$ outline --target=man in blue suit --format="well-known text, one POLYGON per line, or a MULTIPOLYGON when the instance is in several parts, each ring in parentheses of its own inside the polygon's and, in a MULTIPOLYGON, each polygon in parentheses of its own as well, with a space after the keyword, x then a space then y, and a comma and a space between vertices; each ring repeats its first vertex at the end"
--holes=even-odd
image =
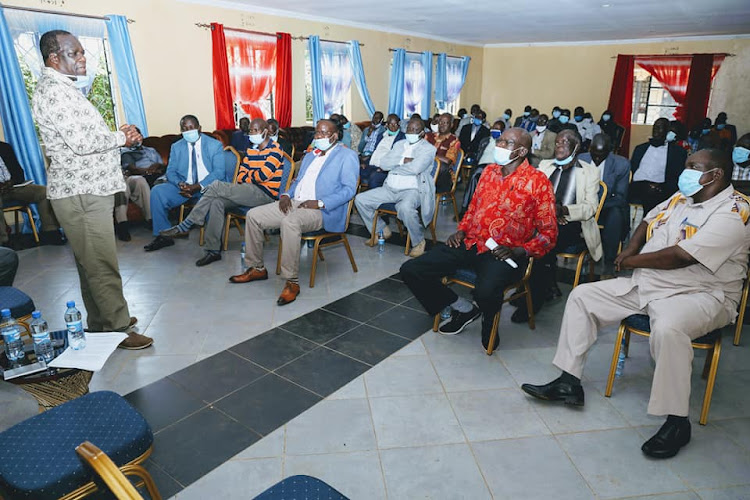
POLYGON ((151 190, 151 204, 154 240, 143 248, 148 252, 174 245, 174 240, 158 234, 171 226, 168 217, 168 211, 189 201, 193 203, 197 202, 203 192, 214 180, 225 181, 227 175, 223 153, 223 146, 221 142, 207 135, 201 133, 201 128, 198 119, 192 115, 186 115, 179 121, 182 138, 171 146, 166 175, 168 182, 157 185, 151 190))
POLYGON ((627 200, 630 171, 630 164, 629 160, 612 152, 611 139, 607 134, 599 133, 593 137, 589 151, 579 156, 579 160, 592 164, 599 169, 601 180, 607 185, 607 196, 598 223, 604 227, 601 232, 604 258, 604 269, 602 273, 603 278, 614 276, 614 262, 620 242, 624 240, 630 228, 629 205, 627 200))
POLYGON ((299 174, 288 191, 281 194, 279 201, 254 208, 247 212, 245 230, 246 255, 245 259, 246 271, 229 279, 233 284, 269 279, 263 259, 264 230, 280 228, 280 235, 283 242, 281 258, 281 275, 287 282, 277 302, 281 306, 295 300, 300 291, 298 280, 301 233, 323 229, 329 232, 341 232, 345 230, 349 201, 355 196, 359 175, 359 162, 355 152, 338 143, 338 128, 331 120, 320 120, 316 126, 312 151, 304 156, 299 174))

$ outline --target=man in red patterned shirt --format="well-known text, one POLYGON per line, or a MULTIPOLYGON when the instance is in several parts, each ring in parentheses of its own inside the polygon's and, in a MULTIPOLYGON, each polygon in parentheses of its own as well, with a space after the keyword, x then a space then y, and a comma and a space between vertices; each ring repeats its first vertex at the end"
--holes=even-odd
POLYGON ((531 149, 531 137, 524 129, 514 128, 505 131, 497 141, 494 156, 495 162, 486 167, 467 211, 458 226, 457 232, 450 236, 445 245, 437 246, 419 258, 404 263, 400 270, 403 280, 430 315, 435 315, 450 305, 452 310, 451 319, 439 327, 439 332, 448 335, 458 334, 471 322, 483 314, 482 333, 482 344, 487 349, 493 319, 501 304, 501 296, 506 286, 519 279, 526 268, 528 257, 542 257, 555 246, 558 232, 554 190, 546 175, 530 166, 526 158, 531 149), (478 275, 473 293, 476 305, 461 297, 440 281, 445 276, 455 273, 459 269, 470 269, 478 275), (486 246, 490 237, 497 245, 492 251, 486 246), (518 267, 507 263, 510 258, 518 267))

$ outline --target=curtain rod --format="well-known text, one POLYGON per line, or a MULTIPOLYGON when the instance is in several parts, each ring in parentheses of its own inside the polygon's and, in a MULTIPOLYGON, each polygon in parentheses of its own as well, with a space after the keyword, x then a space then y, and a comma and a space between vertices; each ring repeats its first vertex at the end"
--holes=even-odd
MULTIPOLYGON (((405 50, 406 53, 417 54, 422 54, 422 52, 417 51, 405 50)), ((458 58, 462 58, 464 56, 455 56, 446 54, 446 57, 458 58)), ((399 49, 392 48, 388 48, 390 52, 394 52, 399 49)), ((440 53, 433 53, 433 57, 437 57, 440 53)))
MULTIPOLYGON (((252 34, 274 36, 275 38, 278 34, 274 33, 248 30, 236 28, 225 27, 225 30, 245 33, 252 34)), ((321 38, 320 42, 325 42, 341 44, 348 44, 348 42, 322 39, 321 38)), ((195 23, 195 25, 201 28, 206 28, 210 29, 212 25, 205 23, 195 23)), ((308 40, 309 37, 303 36, 299 36, 295 37, 291 37, 292 40, 308 40)), ((365 45, 363 43, 359 43, 360 47, 365 45)))
MULTIPOLYGON (((320 39, 320 42, 325 42, 339 44, 348 45, 349 42, 345 41, 332 40, 324 39, 320 39)), ((302 41, 307 40, 310 38, 306 36, 299 36, 297 37, 292 37, 293 40, 298 40, 302 41)), ((365 44, 360 42, 359 41, 359 46, 361 47, 365 46, 365 44)))
MULTIPOLYGON (((103 20, 107 21, 111 19, 105 16, 97 16, 91 15, 57 11, 40 9, 23 7, 0 4, 0 7, 11 10, 15 10, 39 13, 48 14, 60 15, 74 17, 87 18, 92 19, 103 20)), ((128 24, 136 23, 134 19, 127 19, 128 24)))
MULTIPOLYGON (((643 57, 662 57, 669 58, 667 57, 686 56, 691 56, 698 55, 697 53, 693 53, 683 54, 644 54, 632 55, 636 58, 643 57)), ((728 57, 735 57, 737 54, 727 53, 713 53, 713 55, 718 55, 728 57)), ((617 59, 618 55, 610 56, 610 59, 617 59)))

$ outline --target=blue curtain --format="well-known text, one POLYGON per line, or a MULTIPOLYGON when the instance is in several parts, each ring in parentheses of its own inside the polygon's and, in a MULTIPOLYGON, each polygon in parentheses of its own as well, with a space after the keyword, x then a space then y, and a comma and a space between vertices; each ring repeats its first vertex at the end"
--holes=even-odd
POLYGON ((312 96, 313 124, 317 124, 319 120, 325 118, 325 113, 323 83, 321 61, 320 55, 321 51, 319 35, 311 35, 308 39, 308 46, 311 74, 312 96))
POLYGON ((359 44, 358 40, 351 40, 349 43, 349 52, 353 75, 361 98, 369 116, 375 113, 376 109, 372 100, 367 86, 359 44))
POLYGON ((24 81, 16 55, 12 36, 5 17, 5 10, 0 7, 0 115, 6 140, 13 148, 25 172, 26 177, 41 185, 46 185, 46 174, 44 161, 38 141, 27 95, 24 81))
POLYGON ((332 42, 320 42, 320 61, 324 101, 324 115, 327 119, 331 114, 342 111, 345 99, 348 95, 352 79, 352 67, 350 61, 348 44, 332 42))
POLYGON ((109 19, 106 23, 109 36, 109 40, 118 81, 122 103, 127 122, 138 127, 144 137, 148 136, 145 110, 141 88, 127 23, 126 17, 118 15, 107 15, 109 19))
POLYGON ((433 62, 433 53, 430 51, 426 51, 421 53, 422 64, 424 71, 424 89, 421 107, 421 115, 423 119, 427 119, 431 116, 432 96, 432 84, 433 62))
POLYGON ((445 53, 440 53, 437 60, 435 90, 435 98, 436 104, 439 110, 445 110, 449 104, 455 101, 458 97, 465 82, 470 60, 469 56, 460 58, 452 57, 447 57, 445 53))
POLYGON ((406 54, 404 49, 395 49, 393 54, 389 92, 389 96, 388 113, 397 115, 403 118, 404 108, 404 76, 405 56, 406 54))

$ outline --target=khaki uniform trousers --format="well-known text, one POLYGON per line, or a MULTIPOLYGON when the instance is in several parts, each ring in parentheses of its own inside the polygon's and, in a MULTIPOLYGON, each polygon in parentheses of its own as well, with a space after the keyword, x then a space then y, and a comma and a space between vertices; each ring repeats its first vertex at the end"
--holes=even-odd
POLYGON ((656 365, 648 408, 648 414, 688 416, 693 353, 690 341, 729 323, 731 319, 724 305, 708 293, 679 294, 663 299, 652 300, 642 308, 637 286, 622 296, 623 281, 631 278, 620 278, 578 286, 571 293, 565 307, 557 349, 553 362, 555 366, 579 378, 582 376, 585 359, 589 348, 596 342, 598 329, 608 325, 617 324, 626 317, 633 314, 647 314, 650 318, 651 335, 649 339, 650 351, 656 365))
POLYGON ((82 296, 86 307, 88 329, 95 331, 125 331, 128 327, 130 317, 128 307, 123 295, 122 282, 119 270, 114 232, 112 228, 112 213, 114 205, 114 196, 78 195, 50 201, 72 247, 78 271, 82 296))
MULTIPOLYGON (((5 202, 9 202, 36 203, 42 228, 42 232, 59 230, 59 225, 49 201, 46 196, 46 186, 31 184, 23 187, 12 188, 0 198, 0 207, 5 202)), ((4 217, 0 217, 0 243, 7 241, 7 225, 4 217)))
POLYGON ((320 210, 299 208, 300 201, 292 200, 292 207, 287 214, 282 213, 278 201, 254 208, 247 212, 245 227, 246 259, 245 264, 249 267, 264 267, 263 255, 264 229, 280 229, 280 237, 283 242, 281 258, 281 277, 287 280, 298 280, 301 239, 302 233, 319 230, 323 228, 322 214, 320 210))

